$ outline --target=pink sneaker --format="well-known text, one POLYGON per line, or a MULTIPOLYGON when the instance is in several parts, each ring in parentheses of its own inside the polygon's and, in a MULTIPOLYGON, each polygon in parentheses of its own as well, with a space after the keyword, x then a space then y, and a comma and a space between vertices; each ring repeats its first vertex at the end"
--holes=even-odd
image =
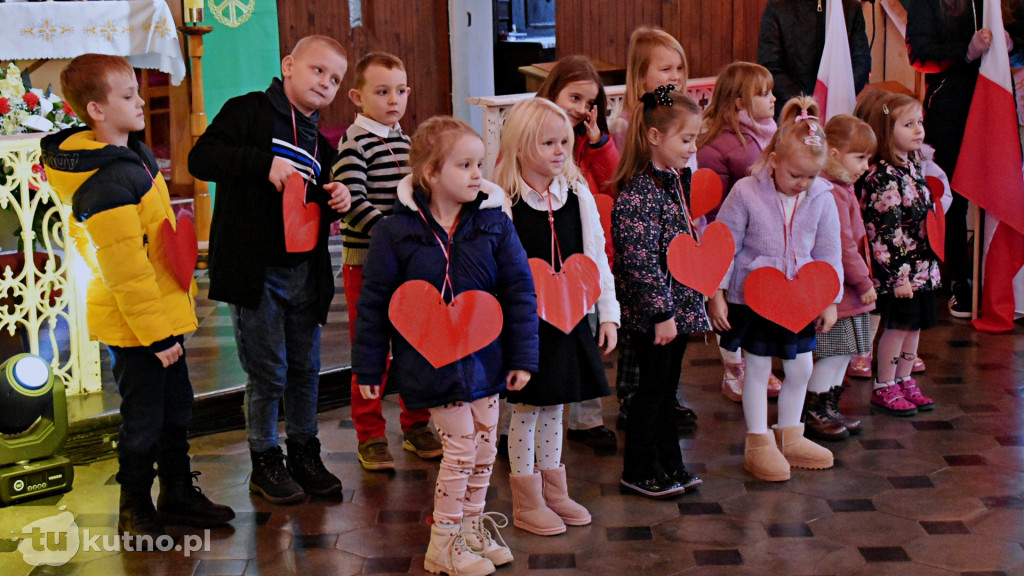
POLYGON ((768 384, 767 393, 768 398, 777 398, 781 390, 783 383, 774 373, 770 373, 768 384))
POLYGON ((912 369, 912 373, 920 373, 925 371, 926 367, 925 363, 921 357, 917 356, 913 364, 912 369))
POLYGON ((847 370, 847 375, 851 377, 860 378, 870 378, 872 375, 872 353, 862 354, 854 355, 849 364, 847 370))
POLYGON ((745 365, 742 363, 725 363, 721 389, 724 395, 730 400, 737 403, 742 402, 742 398, 745 376, 745 365))
POLYGON ((908 400, 916 406, 918 411, 928 411, 934 409, 934 400, 923 395, 913 378, 909 378, 901 382, 897 382, 905 399, 908 400))
POLYGON ((918 407, 913 403, 904 398, 900 385, 894 383, 890 385, 874 390, 871 397, 871 407, 886 413, 899 416, 910 416, 917 413, 918 407))

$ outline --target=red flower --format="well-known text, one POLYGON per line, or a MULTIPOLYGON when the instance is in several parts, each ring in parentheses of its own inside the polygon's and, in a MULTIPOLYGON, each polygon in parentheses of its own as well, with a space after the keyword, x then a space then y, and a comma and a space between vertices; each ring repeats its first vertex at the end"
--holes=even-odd
POLYGON ((73 110, 68 104, 65 100, 62 104, 62 108, 64 113, 70 117, 75 117, 75 114, 73 110))
POLYGON ((4 115, 8 114, 11 110, 10 101, 6 98, 0 97, 0 115, 4 115))
POLYGON ((39 105, 40 100, 38 96, 32 92, 28 92, 24 94, 23 99, 29 110, 35 110, 39 105))

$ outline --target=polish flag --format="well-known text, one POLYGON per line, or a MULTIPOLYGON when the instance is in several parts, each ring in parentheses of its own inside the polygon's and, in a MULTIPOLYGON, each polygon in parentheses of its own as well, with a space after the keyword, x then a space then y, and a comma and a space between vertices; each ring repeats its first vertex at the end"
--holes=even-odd
POLYGON ((813 95, 821 109, 821 114, 823 123, 834 116, 841 114, 852 114, 856 103, 856 95, 849 41, 842 4, 842 0, 827 0, 825 43, 813 95))
POLYGON ((1014 307, 1013 278, 1024 265, 1024 177, 1015 101, 999 0, 985 0, 983 26, 993 32, 990 49, 982 56, 980 70, 952 183, 954 189, 983 208, 998 221, 985 257, 983 298, 979 317, 972 322, 977 329, 989 332, 1001 332, 1014 330, 1014 307))

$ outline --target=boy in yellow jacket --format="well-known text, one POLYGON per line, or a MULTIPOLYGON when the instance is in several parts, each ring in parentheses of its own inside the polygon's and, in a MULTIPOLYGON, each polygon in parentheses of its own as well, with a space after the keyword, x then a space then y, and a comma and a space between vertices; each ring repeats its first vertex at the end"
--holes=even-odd
POLYGON ((176 275, 171 262, 182 257, 172 236, 175 222, 166 185, 150 149, 132 134, 146 127, 134 69, 123 57, 87 53, 72 60, 60 75, 63 97, 87 126, 67 129, 42 139, 43 157, 49 181, 63 202, 73 207, 70 236, 92 272, 87 294, 87 318, 91 335, 108 346, 112 357, 112 369, 122 401, 118 448, 120 495, 119 533, 135 536, 148 535, 155 539, 165 534, 164 523, 206 527, 224 524, 235 517, 230 507, 212 503, 193 483, 187 435, 192 411, 193 392, 185 360, 182 335, 197 328, 193 297, 196 289, 194 279, 176 275), (156 509, 150 494, 155 475, 160 477, 160 491, 156 509))

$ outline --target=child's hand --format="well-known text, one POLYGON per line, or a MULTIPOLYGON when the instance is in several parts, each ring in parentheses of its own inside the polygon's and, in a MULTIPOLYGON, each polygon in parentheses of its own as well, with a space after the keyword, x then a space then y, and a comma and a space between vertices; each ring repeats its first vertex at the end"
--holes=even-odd
POLYGON ((175 345, 163 351, 154 353, 161 362, 164 369, 176 363, 183 353, 183 348, 179 343, 175 343, 175 345))
POLYGON ((602 355, 607 355, 616 348, 617 342, 617 329, 614 323, 610 322, 605 322, 600 324, 598 331, 598 346, 604 349, 603 350, 602 355))
POLYGON ((815 321, 815 328, 818 333, 825 333, 831 330, 837 320, 837 307, 835 303, 828 306, 819 316, 815 321))
POLYGON ((877 294, 873 286, 868 291, 861 295, 861 303, 865 305, 873 303, 877 300, 877 294))
POLYGON ((293 165, 282 158, 278 157, 274 157, 269 175, 269 180, 279 192, 283 192, 288 179, 292 173, 298 172, 293 165))
POLYGON ((602 136, 597 120, 597 106, 593 104, 583 122, 588 134, 588 139, 591 144, 595 144, 601 140, 602 136))
POLYGON ((331 196, 327 204, 338 213, 342 213, 346 212, 350 209, 352 197, 350 192, 346 186, 340 182, 332 182, 325 185, 324 190, 331 196))
POLYGON ((361 397, 365 400, 371 400, 379 398, 380 394, 380 386, 372 385, 359 385, 359 390, 361 397))
POLYGON ((979 58, 991 48, 992 34, 990 30, 986 28, 982 28, 974 34, 969 44, 967 52, 967 57, 968 61, 973 61, 979 58))
POLYGON ((667 320, 660 322, 655 325, 654 340, 653 345, 666 345, 676 338, 678 334, 674 317, 667 320))
POLYGON ((529 371, 521 370, 511 370, 506 377, 506 388, 511 391, 518 391, 523 389, 529 381, 531 377, 531 373, 529 371))
POLYGON ((910 282, 907 281, 900 284, 897 284, 894 289, 894 294, 896 298, 913 298, 913 290, 910 282))
POLYGON ((728 321, 728 304, 726 303, 723 290, 718 290, 707 303, 707 312, 713 328, 718 331, 726 331, 731 329, 731 325, 728 321))

